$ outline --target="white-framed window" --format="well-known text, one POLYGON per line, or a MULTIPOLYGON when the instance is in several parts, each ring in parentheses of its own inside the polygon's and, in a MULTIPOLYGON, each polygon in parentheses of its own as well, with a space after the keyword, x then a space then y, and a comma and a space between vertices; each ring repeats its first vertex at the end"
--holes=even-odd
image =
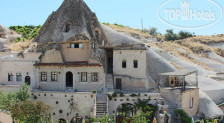
POLYGON ((87 72, 81 72, 81 82, 87 82, 87 72))
POLYGON ((98 82, 98 73, 96 72, 92 73, 91 74, 91 81, 94 82, 98 82))
POLYGON ((51 72, 51 81, 53 82, 58 81, 58 72, 51 72))
POLYGON ((47 81, 47 72, 41 72, 41 81, 47 81))
POLYGON ((192 98, 191 97, 190 102, 189 108, 192 109, 193 108, 194 98, 192 98))
POLYGON ((9 82, 13 81, 13 74, 12 73, 8 73, 8 80, 9 82))
POLYGON ((70 48, 83 48, 83 44, 81 43, 71 43, 70 46, 70 48))
POLYGON ((21 82, 22 80, 22 74, 20 73, 16 73, 16 80, 17 82, 21 82))

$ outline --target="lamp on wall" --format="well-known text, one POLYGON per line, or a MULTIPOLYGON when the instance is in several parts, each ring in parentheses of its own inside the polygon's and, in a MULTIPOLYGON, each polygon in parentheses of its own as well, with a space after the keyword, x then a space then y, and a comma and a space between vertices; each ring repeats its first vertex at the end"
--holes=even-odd
POLYGON ((29 74, 29 72, 27 72, 27 77, 29 74))

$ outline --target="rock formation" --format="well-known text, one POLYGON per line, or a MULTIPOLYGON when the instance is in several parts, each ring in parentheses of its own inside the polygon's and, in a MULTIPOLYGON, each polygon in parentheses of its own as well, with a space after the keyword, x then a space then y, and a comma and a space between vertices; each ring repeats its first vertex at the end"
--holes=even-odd
POLYGON ((83 1, 84 0, 65 0, 62 4, 60 8, 55 12, 54 12, 50 15, 37 36, 35 37, 34 42, 38 43, 37 51, 43 51, 54 48, 55 49, 60 49, 60 43, 65 42, 72 38, 76 38, 74 37, 81 34, 86 37, 91 41, 93 41, 97 43, 95 44, 102 46, 102 45, 106 45, 107 43, 106 37, 105 37, 101 27, 95 14, 88 7, 83 1), (67 33, 66 30, 67 26, 69 26, 69 30, 67 33))

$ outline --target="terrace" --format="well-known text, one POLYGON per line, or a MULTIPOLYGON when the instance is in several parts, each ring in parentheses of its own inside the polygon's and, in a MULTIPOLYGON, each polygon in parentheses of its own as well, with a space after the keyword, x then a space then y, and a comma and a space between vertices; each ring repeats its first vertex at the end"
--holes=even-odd
POLYGON ((191 71, 183 70, 185 71, 179 71, 163 73, 160 74, 159 83, 160 88, 173 89, 182 89, 180 90, 184 91, 189 89, 198 88, 198 72, 197 70, 191 71))

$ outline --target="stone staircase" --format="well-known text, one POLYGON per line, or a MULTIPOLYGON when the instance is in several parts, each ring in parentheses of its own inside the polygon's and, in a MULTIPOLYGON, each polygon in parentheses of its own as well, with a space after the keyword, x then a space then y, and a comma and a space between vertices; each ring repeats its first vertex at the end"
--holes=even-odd
POLYGON ((108 105, 107 102, 107 95, 103 94, 99 94, 101 95, 97 95, 96 100, 96 117, 101 117, 105 115, 107 115, 107 108, 108 110, 107 105, 108 105))
POLYGON ((113 74, 106 74, 106 87, 107 91, 114 91, 114 85, 113 78, 113 74))

